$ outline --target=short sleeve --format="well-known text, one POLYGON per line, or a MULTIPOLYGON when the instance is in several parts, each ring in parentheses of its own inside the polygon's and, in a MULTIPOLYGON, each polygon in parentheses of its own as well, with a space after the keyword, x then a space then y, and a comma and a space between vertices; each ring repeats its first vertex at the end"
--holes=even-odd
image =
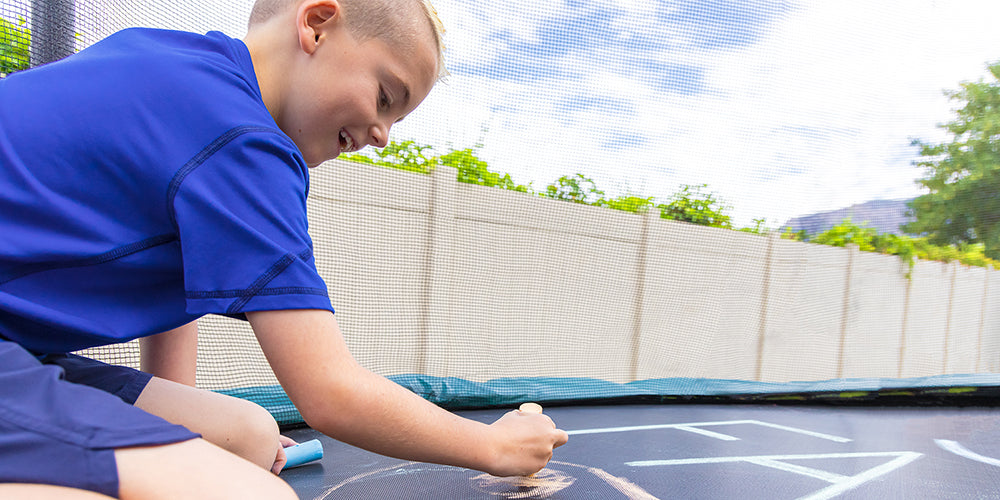
POLYGON ((177 172, 168 188, 168 201, 181 244, 187 312, 194 315, 213 314, 238 315, 246 311, 299 309, 332 309, 324 282, 316 270, 306 213, 306 199, 308 191, 308 168, 290 140, 278 131, 261 127, 241 127, 229 131, 204 149, 177 172))

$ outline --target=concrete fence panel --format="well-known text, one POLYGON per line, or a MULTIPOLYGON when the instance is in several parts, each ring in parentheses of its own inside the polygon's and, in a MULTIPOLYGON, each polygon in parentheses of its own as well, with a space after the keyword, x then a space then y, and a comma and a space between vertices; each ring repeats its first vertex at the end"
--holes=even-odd
POLYGON ((642 325, 638 347, 638 378, 689 377, 749 379, 754 377, 757 365, 760 314, 765 262, 758 246, 767 239, 759 236, 658 219, 651 220, 645 278, 642 325))
POLYGON ((523 194, 473 186, 459 186, 474 188, 459 190, 462 209, 455 215, 452 261, 436 284, 449 291, 443 306, 450 318, 449 335, 434 346, 449 367, 448 375, 478 380, 509 376, 594 376, 623 382, 630 355, 628 340, 632 327, 637 257, 635 235, 641 221, 594 207, 572 206, 568 203, 527 197, 523 194))
POLYGON ((952 290, 952 280, 956 267, 942 263, 918 261, 914 266, 911 276, 912 283, 902 350, 903 356, 900 376, 905 378, 936 375, 942 374, 945 362, 946 336, 949 325, 949 302, 952 290))
POLYGON ((838 373, 838 378, 894 377, 898 374, 906 299, 907 279, 905 275, 908 265, 897 257, 863 252, 851 248, 848 252, 853 252, 849 298, 846 313, 843 348, 840 357, 841 369, 838 373))
POLYGON ((950 374, 975 373, 980 347, 980 330, 982 323, 984 281, 987 271, 983 268, 967 268, 956 263, 952 263, 954 280, 949 305, 950 315, 946 340, 943 373, 950 374))
POLYGON ((760 381, 826 380, 837 377, 845 298, 848 293, 848 267, 850 263, 850 254, 842 248, 827 247, 779 239, 773 243, 766 325, 760 381))

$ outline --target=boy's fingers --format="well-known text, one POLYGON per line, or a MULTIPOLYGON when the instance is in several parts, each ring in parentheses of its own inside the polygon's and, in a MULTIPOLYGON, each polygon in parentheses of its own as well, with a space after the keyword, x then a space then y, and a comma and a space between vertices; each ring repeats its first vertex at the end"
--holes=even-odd
POLYGON ((568 442, 568 433, 560 429, 556 429, 557 433, 558 433, 558 437, 553 447, 555 448, 563 445, 568 442))
POLYGON ((278 448, 274 464, 272 465, 271 472, 275 474, 279 474, 284 467, 287 462, 287 456, 283 449, 284 448, 278 448))
MULTIPOLYGON (((564 431, 559 429, 551 418, 546 415, 542 415, 544 417, 549 421, 555 430, 556 434, 556 438, 553 444, 553 448, 561 446, 568 442, 568 434, 564 431)), ((539 404, 531 402, 527 402, 520 405, 518 412, 523 413, 531 413, 540 415, 543 413, 543 409, 539 404)))
POLYGON ((550 417, 546 416, 545 417, 551 424, 553 428, 558 429, 557 425, 554 422, 550 417))

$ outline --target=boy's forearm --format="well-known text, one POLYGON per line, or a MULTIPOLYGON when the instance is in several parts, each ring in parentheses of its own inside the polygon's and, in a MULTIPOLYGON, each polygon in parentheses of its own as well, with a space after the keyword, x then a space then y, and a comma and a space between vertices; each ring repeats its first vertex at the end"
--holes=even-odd
POLYGON ((493 432, 488 425, 463 418, 441 409, 385 378, 371 372, 357 364, 348 352, 332 314, 326 311, 272 311, 247 315, 279 380, 310 426, 337 439, 377 453, 404 459, 423 461, 487 470, 493 466, 495 446, 493 432))
POLYGON ((403 459, 450 465, 482 470, 491 470, 494 459, 490 453, 496 448, 491 441, 493 432, 487 424, 467 419, 441 409, 391 381, 359 367, 359 371, 352 378, 355 387, 341 389, 344 396, 335 400, 345 405, 331 404, 331 411, 313 419, 320 431, 335 436, 342 436, 345 442, 381 454, 403 459))
POLYGON ((197 322, 192 322, 186 325, 155 335, 140 339, 140 358, 141 370, 158 377, 191 386, 195 386, 197 358, 197 322))

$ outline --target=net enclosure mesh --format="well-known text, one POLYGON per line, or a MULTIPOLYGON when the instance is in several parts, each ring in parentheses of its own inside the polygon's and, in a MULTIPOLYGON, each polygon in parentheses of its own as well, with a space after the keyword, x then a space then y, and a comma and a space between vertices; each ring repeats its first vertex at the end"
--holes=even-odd
MULTIPOLYGON (((990 2, 957 1, 684 0, 521 3, 513 16, 503 4, 465 0, 434 1, 445 28, 447 75, 417 111, 393 129, 394 144, 311 170, 309 215, 317 262, 353 355, 365 366, 441 404, 457 407, 511 404, 521 400, 574 401, 633 395, 693 396, 997 385, 1000 357, 1000 279, 988 258, 995 250, 982 227, 966 231, 968 241, 934 242, 939 252, 919 251, 935 228, 904 226, 918 217, 908 203, 931 192, 917 181, 926 175, 921 146, 946 143, 960 136, 940 125, 958 119, 963 100, 948 97, 972 81, 996 89, 988 66, 1000 58, 1000 36, 989 21, 998 7, 990 2), (886 251, 887 240, 913 251, 886 251)), ((137 26, 243 36, 252 1, 0 0, 3 76, 70 55, 122 28, 137 26)), ((198 385, 260 401, 286 423, 297 419, 245 322, 213 315, 200 319, 198 385)), ((102 360, 138 366, 138 345, 134 342, 86 351, 102 360)), ((983 187, 977 199, 992 200, 997 194, 983 187)))

